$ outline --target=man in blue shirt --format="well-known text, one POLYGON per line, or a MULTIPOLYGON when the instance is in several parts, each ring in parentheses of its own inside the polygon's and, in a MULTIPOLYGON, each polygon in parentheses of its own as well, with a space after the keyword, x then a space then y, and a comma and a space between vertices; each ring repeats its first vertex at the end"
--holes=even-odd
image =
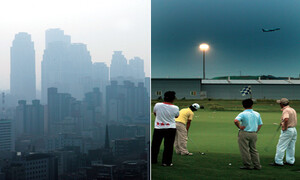
POLYGON ((240 169, 244 169, 249 170, 253 169, 251 166, 251 161, 253 165, 255 170, 260 170, 261 168, 260 162, 259 155, 258 151, 256 149, 257 133, 260 129, 263 123, 259 113, 255 111, 252 110, 253 102, 251 99, 247 99, 242 101, 243 107, 246 109, 238 115, 235 119, 234 121, 235 125, 239 128, 238 141, 240 151, 242 159, 244 166, 240 167, 240 169))

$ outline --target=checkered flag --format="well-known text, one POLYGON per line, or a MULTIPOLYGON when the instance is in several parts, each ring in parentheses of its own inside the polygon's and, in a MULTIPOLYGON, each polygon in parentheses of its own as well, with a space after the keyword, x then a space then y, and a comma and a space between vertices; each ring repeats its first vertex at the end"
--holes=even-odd
POLYGON ((251 86, 246 86, 248 87, 245 87, 242 89, 240 91, 243 97, 244 96, 248 94, 251 94, 251 86))

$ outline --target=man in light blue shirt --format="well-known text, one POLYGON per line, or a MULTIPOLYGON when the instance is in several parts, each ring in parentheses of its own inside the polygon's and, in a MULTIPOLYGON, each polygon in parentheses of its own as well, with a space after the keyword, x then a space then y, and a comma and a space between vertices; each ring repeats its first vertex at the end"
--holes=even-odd
POLYGON ((251 161, 253 165, 255 170, 260 170, 261 168, 260 162, 259 155, 258 151, 256 149, 257 133, 260 129, 263 123, 259 113, 255 111, 252 110, 253 102, 251 99, 247 99, 242 101, 243 107, 246 109, 238 115, 235 119, 234 121, 235 125, 239 128, 238 142, 241 155, 244 166, 240 167, 240 169, 244 169, 249 170, 253 169, 251 166, 251 161))

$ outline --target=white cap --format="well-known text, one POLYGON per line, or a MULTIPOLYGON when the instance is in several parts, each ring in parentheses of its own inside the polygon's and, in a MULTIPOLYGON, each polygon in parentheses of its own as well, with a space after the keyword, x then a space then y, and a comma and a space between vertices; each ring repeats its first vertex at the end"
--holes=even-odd
POLYGON ((200 105, 196 103, 192 104, 192 105, 197 111, 200 107, 200 105))

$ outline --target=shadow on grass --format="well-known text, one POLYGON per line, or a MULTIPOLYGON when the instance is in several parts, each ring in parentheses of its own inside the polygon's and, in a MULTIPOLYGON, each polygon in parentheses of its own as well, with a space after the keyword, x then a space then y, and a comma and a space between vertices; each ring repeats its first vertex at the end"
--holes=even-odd
MULTIPOLYGON (((197 153, 192 156, 181 156, 174 153, 173 158, 173 167, 162 167, 160 163, 152 165, 152 180, 163 179, 181 180, 204 179, 300 179, 300 168, 297 164, 297 162, 300 162, 300 158, 296 159, 296 163, 295 166, 274 167, 267 165, 273 161, 273 157, 269 156, 260 156, 262 168, 261 170, 240 170, 239 167, 242 166, 241 158, 239 154, 213 153, 206 152, 205 156, 197 153)), ((160 162, 161 155, 158 160, 160 162)), ((160 155, 163 154, 160 151, 160 155)))

